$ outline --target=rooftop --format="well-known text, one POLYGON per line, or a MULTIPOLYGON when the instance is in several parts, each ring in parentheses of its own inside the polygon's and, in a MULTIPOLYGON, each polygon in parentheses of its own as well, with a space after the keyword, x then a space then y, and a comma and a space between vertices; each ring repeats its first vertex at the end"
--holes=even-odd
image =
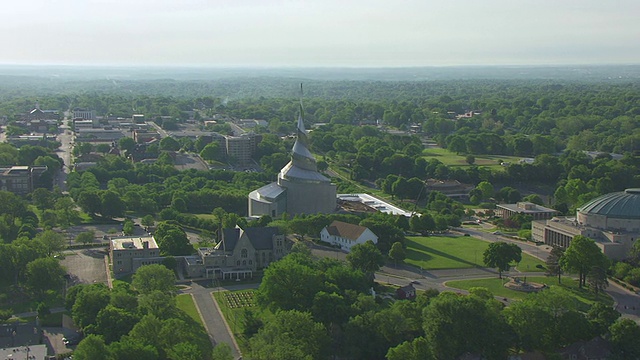
POLYGON ((516 204, 498 204, 495 206, 502 208, 515 212, 526 214, 545 213, 556 213, 559 211, 552 209, 543 206, 528 202, 520 202, 516 204))
POLYGON ((602 215, 607 217, 631 219, 640 219, 640 188, 633 188, 620 192, 610 193, 596 198, 590 201, 579 209, 578 212, 586 214, 602 215))
POLYGON ((145 236, 143 237, 125 237, 115 238, 111 240, 112 248, 114 250, 139 249, 144 249, 144 242, 148 242, 149 246, 147 247, 150 249, 157 249, 158 246, 153 236, 145 236))
POLYGON ((347 201, 360 202, 378 211, 394 215, 403 215, 409 217, 413 214, 398 207, 388 203, 380 199, 368 194, 358 193, 360 194, 338 194, 337 196, 339 200, 347 201))
POLYGON ((349 239, 354 241, 358 239, 367 228, 362 226, 343 222, 335 220, 327 228, 328 233, 333 236, 340 236, 338 237, 349 239))

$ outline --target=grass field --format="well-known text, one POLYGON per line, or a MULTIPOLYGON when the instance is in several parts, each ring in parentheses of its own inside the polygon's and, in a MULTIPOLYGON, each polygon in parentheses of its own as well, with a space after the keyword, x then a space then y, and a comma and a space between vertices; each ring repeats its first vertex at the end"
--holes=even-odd
MULTIPOLYGON (((561 285, 558 282, 557 277, 528 277, 526 281, 546 284, 549 286, 558 286, 568 291, 578 302, 578 308, 583 311, 587 311, 594 302, 599 301, 609 305, 613 304, 612 298, 606 294, 600 294, 598 298, 591 292, 587 289, 579 289, 577 280, 563 276, 561 285)), ((501 279, 497 278, 468 280, 456 280, 447 282, 446 285, 453 288, 467 290, 472 287, 483 287, 488 288, 495 296, 504 297, 512 299, 524 299, 528 294, 524 292, 517 291, 506 288, 502 285, 505 280, 501 279)))
POLYGON ((248 339, 244 335, 244 315, 247 310, 252 311, 256 317, 260 318, 265 323, 269 322, 273 317, 273 313, 268 310, 263 310, 257 306, 248 306, 232 308, 230 307, 225 294, 235 293, 238 294, 248 292, 253 292, 253 290, 240 290, 238 291, 232 291, 216 292, 212 293, 222 313, 230 327, 242 353, 249 353, 248 339))
MULTIPOLYGON (((488 247, 490 243, 471 237, 445 237, 432 236, 428 237, 408 237, 406 241, 407 255, 405 262, 414 266, 427 270, 484 267, 483 260, 483 253, 488 247)), ((519 271, 543 271, 535 267, 539 264, 543 266, 543 262, 533 257, 523 253, 522 260, 518 266, 519 271)))
POLYGON ((196 306, 192 297, 190 294, 181 294, 176 297, 176 303, 177 307, 186 313, 192 318, 204 327, 204 325, 196 307, 196 306))
POLYGON ((217 221, 217 218, 212 214, 192 214, 199 218, 207 220, 217 221))
MULTIPOLYGON (((423 151, 423 156, 430 158, 432 157, 437 159, 446 165, 453 166, 470 166, 466 161, 466 155, 458 155, 445 149, 439 148, 430 148, 423 151)), ((496 169, 501 169, 502 167, 499 163, 503 161, 513 163, 519 161, 522 157, 517 157, 501 155, 474 155, 475 159, 474 165, 488 167, 496 169)))

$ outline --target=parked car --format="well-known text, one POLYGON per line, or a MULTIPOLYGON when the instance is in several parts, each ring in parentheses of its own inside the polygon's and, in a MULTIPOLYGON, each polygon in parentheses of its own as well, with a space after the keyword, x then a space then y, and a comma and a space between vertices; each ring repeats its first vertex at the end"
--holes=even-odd
POLYGON ((62 341, 66 346, 70 346, 77 345, 82 339, 82 335, 77 333, 64 337, 63 337, 62 341))

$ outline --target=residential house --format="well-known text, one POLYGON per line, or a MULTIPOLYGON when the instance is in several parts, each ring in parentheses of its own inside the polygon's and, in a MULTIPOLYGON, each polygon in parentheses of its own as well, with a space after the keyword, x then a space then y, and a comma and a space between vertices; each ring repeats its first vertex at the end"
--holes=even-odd
POLYGON ((562 359, 573 360, 606 360, 611 358, 611 344, 599 336, 589 341, 580 341, 570 345, 561 350, 560 352, 562 359))
POLYGON ((400 288, 396 289, 396 294, 398 299, 402 300, 409 299, 407 300, 415 299, 416 295, 416 291, 415 287, 411 284, 408 285, 400 288))
POLYGON ((375 244, 378 240, 378 236, 373 233, 372 231, 365 227, 335 220, 328 226, 322 229, 320 236, 321 240, 328 243, 339 246, 340 248, 349 252, 354 245, 362 244, 369 240, 370 240, 375 244))

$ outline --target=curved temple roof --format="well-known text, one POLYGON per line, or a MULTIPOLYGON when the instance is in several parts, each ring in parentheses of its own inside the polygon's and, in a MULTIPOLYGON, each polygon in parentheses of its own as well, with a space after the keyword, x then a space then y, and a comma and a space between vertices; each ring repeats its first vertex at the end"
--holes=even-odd
POLYGON ((628 189, 623 192, 619 192, 607 194, 594 199, 578 209, 579 212, 587 214, 594 214, 617 218, 623 218, 640 219, 640 189, 628 189))

